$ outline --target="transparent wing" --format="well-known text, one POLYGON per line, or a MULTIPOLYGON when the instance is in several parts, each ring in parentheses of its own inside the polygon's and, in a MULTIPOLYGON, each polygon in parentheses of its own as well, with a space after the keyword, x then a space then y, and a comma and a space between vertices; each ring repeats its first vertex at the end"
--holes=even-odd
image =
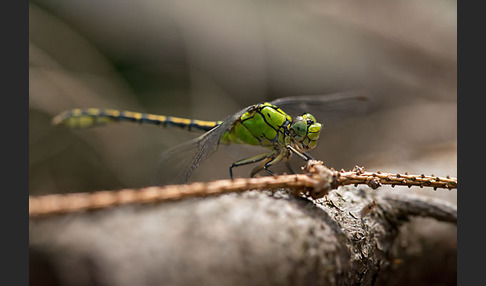
MULTIPOLYGON (((247 111, 247 107, 229 117, 221 124, 202 135, 192 140, 173 147, 162 153, 157 166, 155 175, 153 180, 155 185, 178 184, 185 183, 200 164, 216 151, 220 139, 223 135, 243 113, 247 111)), ((361 114, 369 109, 369 105, 368 98, 361 92, 354 91, 349 92, 325 95, 287 97, 277 99, 271 102, 290 115, 295 116, 308 112, 313 114, 319 122, 332 126, 336 126, 340 120, 361 114)))
POLYGON ((314 115, 319 122, 326 124, 329 126, 336 126, 340 120, 346 119, 355 116, 363 115, 370 111, 372 105, 370 95, 360 91, 351 91, 347 92, 324 95, 298 96, 281 98, 271 101, 271 103, 279 107, 288 114, 294 117, 308 112, 314 115))
POLYGON ((231 128, 233 124, 247 109, 246 108, 229 117, 221 124, 200 136, 194 139, 171 148, 161 154, 153 180, 155 185, 180 184, 185 183, 200 164, 216 151, 220 139, 227 130, 231 128))

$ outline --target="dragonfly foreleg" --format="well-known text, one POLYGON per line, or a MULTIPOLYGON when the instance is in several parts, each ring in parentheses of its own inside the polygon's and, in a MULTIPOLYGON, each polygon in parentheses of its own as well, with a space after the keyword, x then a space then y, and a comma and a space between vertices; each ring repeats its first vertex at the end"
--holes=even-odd
POLYGON ((302 152, 303 155, 307 157, 307 160, 313 160, 314 158, 306 152, 302 152))
POLYGON ((313 159, 309 154, 305 152, 301 152, 296 149, 290 145, 287 145, 287 147, 291 152, 295 154, 299 157, 305 161, 307 161, 313 159))
POLYGON ((237 161, 232 164, 229 169, 230 177, 232 180, 233 178, 232 168, 236 167, 254 163, 261 161, 265 159, 272 158, 276 153, 276 151, 271 151, 273 152, 265 153, 237 161))

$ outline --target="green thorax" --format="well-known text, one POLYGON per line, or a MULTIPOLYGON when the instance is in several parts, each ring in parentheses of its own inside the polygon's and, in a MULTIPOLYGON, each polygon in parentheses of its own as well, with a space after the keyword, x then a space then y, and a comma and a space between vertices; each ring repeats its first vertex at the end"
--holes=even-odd
POLYGON ((228 130, 222 137, 220 142, 225 144, 232 143, 256 145, 260 145, 266 147, 281 146, 289 143, 290 139, 288 135, 290 130, 290 125, 292 122, 292 118, 278 107, 267 102, 266 103, 258 104, 251 107, 242 115, 236 120, 231 129, 228 130))

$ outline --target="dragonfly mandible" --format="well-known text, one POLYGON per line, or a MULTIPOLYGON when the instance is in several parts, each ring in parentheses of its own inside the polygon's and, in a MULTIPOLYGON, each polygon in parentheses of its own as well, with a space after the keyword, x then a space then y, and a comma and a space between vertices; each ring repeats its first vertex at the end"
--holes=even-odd
POLYGON ((263 170, 272 175, 271 167, 283 160, 287 162, 293 153, 304 160, 312 158, 307 152, 316 146, 325 121, 318 122, 313 114, 328 116, 344 115, 362 110, 365 105, 366 97, 357 92, 348 92, 328 95, 286 97, 267 102, 252 105, 241 110, 221 121, 206 121, 169 116, 118 110, 93 108, 81 109, 72 109, 61 113, 53 118, 53 124, 65 126, 71 128, 87 128, 102 125, 113 122, 133 122, 160 125, 166 127, 177 127, 193 131, 205 132, 198 137, 164 151, 161 155, 156 180, 157 185, 185 183, 200 164, 217 150, 218 144, 244 144, 261 146, 267 149, 264 153, 234 162, 229 168, 230 178, 233 178, 233 168, 254 163, 260 163, 250 172, 252 177, 263 170))

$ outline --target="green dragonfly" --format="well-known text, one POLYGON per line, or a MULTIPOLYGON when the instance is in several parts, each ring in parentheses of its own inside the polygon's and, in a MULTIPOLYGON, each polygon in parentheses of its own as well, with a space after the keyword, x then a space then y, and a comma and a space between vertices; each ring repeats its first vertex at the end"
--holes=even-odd
POLYGON ((112 122, 133 122, 160 125, 167 127, 177 127, 193 131, 205 132, 199 137, 171 148, 161 154, 157 177, 157 185, 166 184, 185 183, 198 166, 206 159, 215 152, 219 144, 244 144, 262 146, 268 150, 264 153, 234 162, 229 168, 230 177, 233 178, 233 168, 260 162, 251 172, 252 177, 263 170, 272 175, 274 174, 269 168, 284 160, 291 171, 288 161, 293 153, 304 160, 312 159, 310 155, 306 152, 316 147, 318 139, 323 128, 323 124, 317 121, 313 114, 318 114, 329 120, 345 116, 350 113, 356 113, 366 107, 366 97, 356 92, 349 92, 327 95, 286 97, 267 102, 252 105, 241 110, 221 121, 205 121, 168 116, 117 110, 93 108, 68 110, 54 117, 52 121, 54 125, 60 125, 72 128, 87 128, 106 124, 112 122))

